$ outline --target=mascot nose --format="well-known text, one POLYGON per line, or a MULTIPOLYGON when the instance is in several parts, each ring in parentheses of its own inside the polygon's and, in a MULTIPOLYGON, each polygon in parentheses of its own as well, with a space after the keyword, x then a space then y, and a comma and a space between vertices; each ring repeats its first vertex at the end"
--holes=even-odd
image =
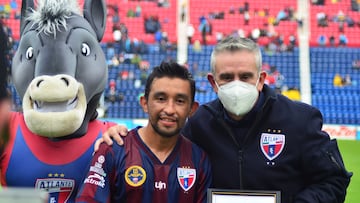
MULTIPOLYGON (((68 78, 64 77, 61 77, 60 80, 61 80, 67 85, 65 86, 69 86, 70 82, 68 78)), ((39 88, 42 82, 43 84, 44 80, 41 76, 38 80, 37 84, 36 82, 36 87, 38 87, 39 88)))
POLYGON ((79 84, 76 79, 71 76, 62 74, 59 75, 51 76, 46 75, 37 77, 31 82, 29 92, 31 97, 46 97, 46 100, 51 101, 56 101, 61 100, 65 98, 66 99, 74 97, 78 93, 79 85, 79 84))

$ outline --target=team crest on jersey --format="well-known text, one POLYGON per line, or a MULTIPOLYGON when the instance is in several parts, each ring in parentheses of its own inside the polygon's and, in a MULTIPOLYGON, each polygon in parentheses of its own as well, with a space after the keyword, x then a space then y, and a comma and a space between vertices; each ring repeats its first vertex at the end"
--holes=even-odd
POLYGON ((266 133, 262 133, 260 142, 260 146, 263 153, 266 157, 270 161, 274 159, 280 155, 285 145, 285 135, 281 134, 274 134, 266 133))
POLYGON ((126 183, 130 185, 131 186, 136 187, 140 186, 145 182, 146 178, 146 173, 144 169, 140 166, 134 165, 135 166, 130 166, 125 172, 125 179, 126 183))
POLYGON ((67 201, 70 197, 74 189, 75 183, 75 181, 71 179, 57 178, 46 178, 44 179, 37 179, 36 181, 35 188, 41 190, 49 192, 52 199, 56 198, 56 202, 67 202, 67 201))
POLYGON ((177 175, 178 181, 183 190, 186 191, 190 190, 193 185, 194 185, 196 178, 196 171, 195 169, 187 168, 178 168, 177 171, 177 175))

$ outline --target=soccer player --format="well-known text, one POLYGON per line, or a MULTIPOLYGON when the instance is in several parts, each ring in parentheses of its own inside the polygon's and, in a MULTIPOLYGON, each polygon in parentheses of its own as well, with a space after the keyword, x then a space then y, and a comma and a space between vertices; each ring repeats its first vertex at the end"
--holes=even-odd
POLYGON ((77 198, 77 202, 101 202, 154 203, 166 202, 179 203, 201 203, 206 202, 206 192, 211 182, 211 174, 210 163, 205 153, 198 147, 179 133, 189 116, 197 109, 198 105, 194 100, 195 90, 195 82, 188 70, 177 63, 163 63, 154 69, 148 78, 145 89, 145 94, 139 99, 144 112, 149 113, 147 126, 133 128, 127 135, 123 146, 116 144, 110 146, 105 143, 101 144, 99 149, 94 155, 88 172, 77 198))

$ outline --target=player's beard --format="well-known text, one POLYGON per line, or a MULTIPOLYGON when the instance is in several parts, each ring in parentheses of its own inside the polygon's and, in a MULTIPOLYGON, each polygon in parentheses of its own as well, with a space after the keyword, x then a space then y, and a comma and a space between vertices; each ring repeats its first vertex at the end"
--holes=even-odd
POLYGON ((156 133, 163 137, 168 138, 170 138, 179 134, 181 130, 181 128, 177 128, 173 130, 169 131, 170 130, 162 130, 159 125, 157 121, 161 120, 160 119, 159 117, 156 121, 157 122, 154 122, 150 120, 149 121, 149 122, 156 133))

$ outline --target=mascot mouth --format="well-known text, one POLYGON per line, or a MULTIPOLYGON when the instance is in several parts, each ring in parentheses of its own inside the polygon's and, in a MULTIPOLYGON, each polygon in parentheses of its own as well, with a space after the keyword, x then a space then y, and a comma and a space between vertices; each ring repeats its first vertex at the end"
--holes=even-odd
POLYGON ((32 98, 30 98, 33 104, 33 109, 36 111, 45 113, 46 112, 63 112, 75 109, 78 103, 78 97, 76 96, 75 98, 62 102, 48 102, 37 100, 33 101, 32 98))
POLYGON ((63 75, 47 76, 42 76, 35 78, 30 84, 23 98, 23 107, 24 117, 27 127, 34 133, 46 137, 62 137, 71 134, 80 128, 85 116, 87 107, 87 102, 85 92, 83 85, 74 78, 70 76, 61 74, 63 75))

